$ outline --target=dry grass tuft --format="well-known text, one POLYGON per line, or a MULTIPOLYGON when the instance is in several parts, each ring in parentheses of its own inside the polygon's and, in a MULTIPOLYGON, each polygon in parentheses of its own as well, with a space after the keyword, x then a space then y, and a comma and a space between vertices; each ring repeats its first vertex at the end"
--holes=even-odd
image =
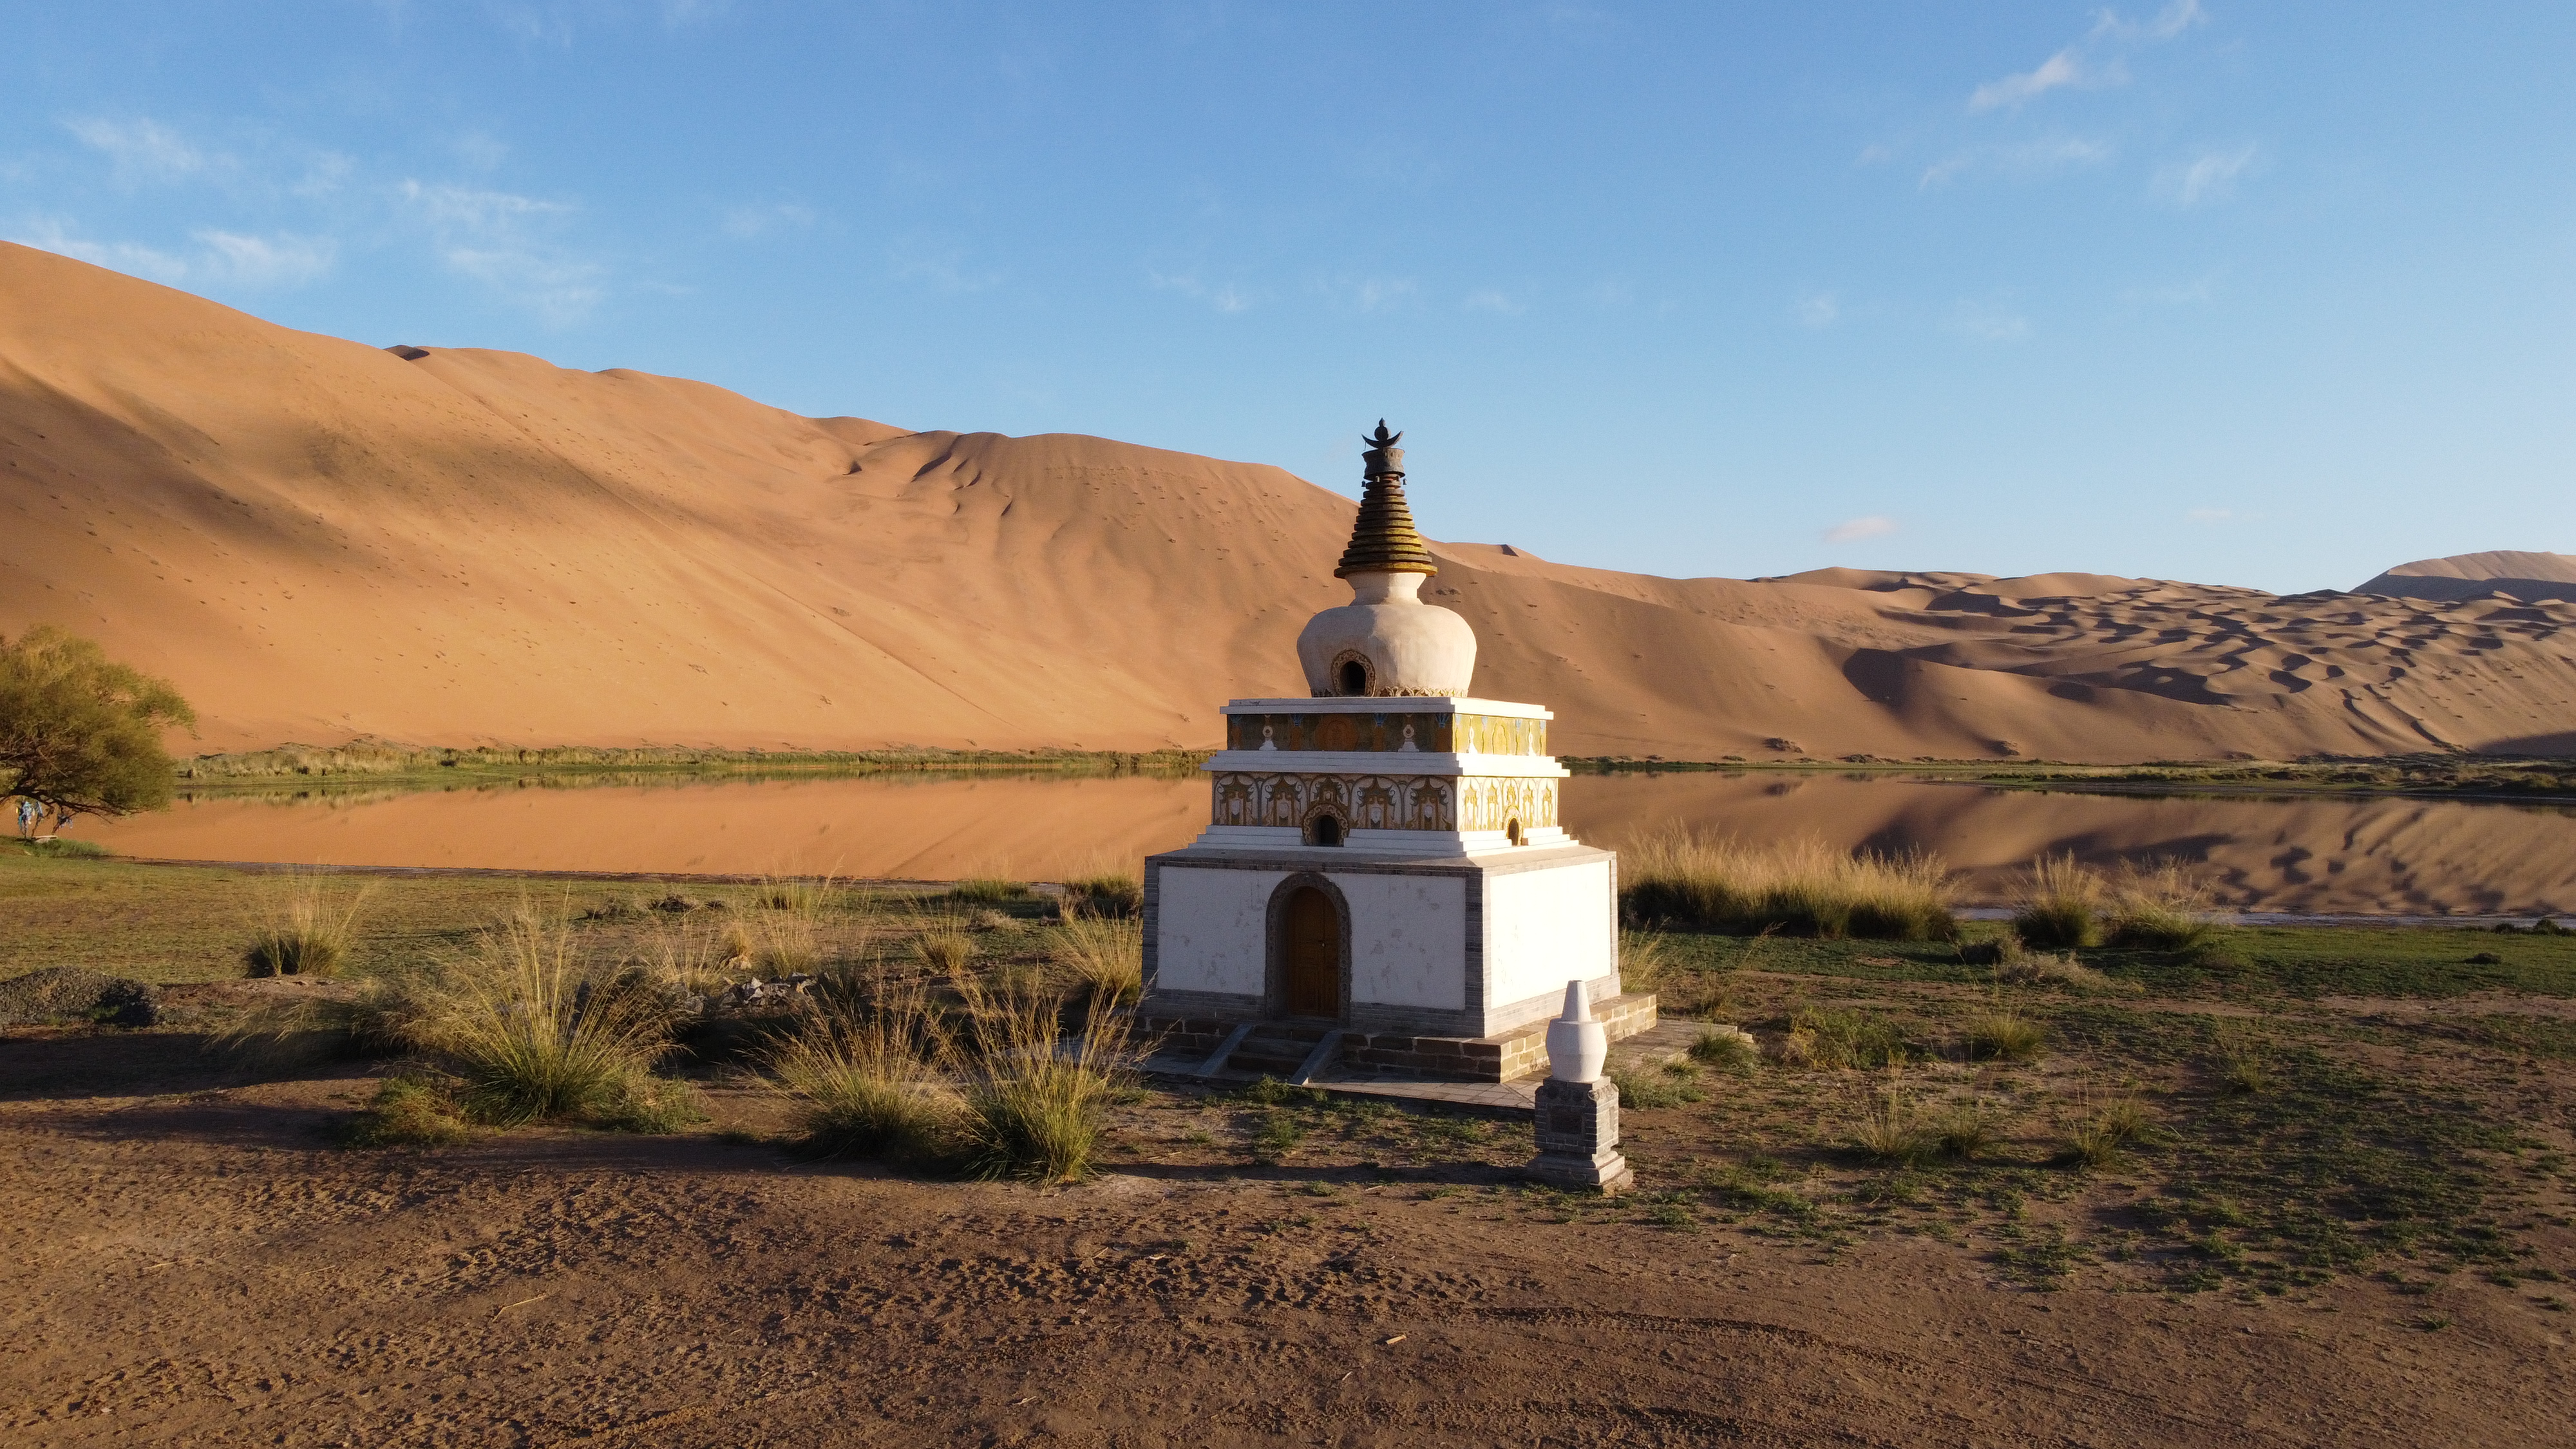
POLYGON ((1852 1144, 1872 1160, 1889 1164, 1902 1164, 1920 1161, 1931 1148, 1934 1139, 1914 1104, 1905 1096, 1900 1082, 1892 1074, 1883 1092, 1873 1093, 1852 1130, 1852 1144))
POLYGON ((766 1066, 769 1080, 795 1100, 794 1114, 809 1149, 822 1153, 933 1159, 951 1152, 962 1107, 937 1070, 946 1047, 918 986, 892 995, 881 995, 858 1011, 831 1014, 773 1051, 766 1066))
POLYGON ((2112 945, 2167 951, 2191 951, 2208 942, 2216 926, 2207 887, 2174 862, 2153 862, 2143 865, 2125 864, 2112 882, 2108 929, 2112 945))
POLYGON ((1741 1030, 1711 1026, 1704 1029, 1689 1047, 1688 1054, 1693 1060, 1733 1075, 1751 1075, 1759 1069, 1760 1052, 1752 1038, 1741 1030))
POLYGON ((1060 999, 1032 992, 995 992, 961 973, 951 983, 965 1007, 964 1094, 967 1112, 964 1130, 968 1169, 986 1177, 1018 1177, 1041 1185, 1080 1180, 1092 1171, 1109 1103, 1126 1087, 1134 1055, 1129 1042, 1130 1019, 1121 1012, 1088 1011, 1075 1035, 1062 1036, 1060 999))
POLYGON ((354 940, 356 917, 368 894, 366 886, 344 891, 333 885, 327 876, 290 874, 270 896, 266 918, 243 955, 246 976, 252 977, 289 976, 329 977, 337 974, 348 958, 354 940))
POLYGON ((2046 1040, 2045 1028, 2006 1005, 1998 1003, 1966 1019, 1962 1026, 1962 1038, 1969 1057, 2018 1062, 2035 1061, 2043 1054, 2046 1040))
POLYGON ((1893 1021, 1850 1010, 1832 1010, 1809 1006, 1793 1011, 1783 1043, 1783 1056, 1795 1064, 1821 1068, 1899 1068, 1910 1059, 1903 1030, 1893 1021))
POLYGON ((2144 989, 2135 982, 2118 979, 2081 963, 2070 956, 2054 953, 2026 953, 1998 966, 1994 973, 1995 980, 2004 984, 2057 986, 2090 993, 2124 992, 2136 993, 2144 989))
POLYGON ((920 963, 941 976, 955 976, 964 971, 974 958, 976 946, 974 937, 956 921, 943 918, 931 918, 917 927, 910 943, 911 952, 920 963))
POLYGON ((2122 1149, 2142 1136, 2150 1122, 2143 1102, 2133 1095, 2106 1103, 2092 1111, 2070 1133, 2069 1144, 2072 1155, 2087 1166, 2100 1167, 2116 1161, 2122 1149))
POLYGON ((2004 1113, 1995 1104, 1981 1099, 1971 1098, 1954 1102, 1928 1124, 1932 1141, 1944 1155, 1963 1162, 1977 1160, 1993 1146, 2004 1113))
POLYGON ((2077 860, 2071 853, 2042 855, 2032 861, 2012 925, 2015 934, 2028 945, 2044 949, 2073 949, 2101 945, 2103 938, 2103 912, 2109 885, 2101 873, 2077 860))
POLYGON ((1766 927, 1818 937, 1924 940, 1956 937, 1948 870, 1936 856, 1921 852, 1898 856, 1846 854, 1813 837, 1764 848, 1705 838, 1678 829, 1647 836, 1622 849, 1623 907, 1630 918, 1751 934, 1766 927))
POLYGON ((1134 1003, 1142 993, 1143 928, 1141 920, 1124 917, 1067 916, 1056 928, 1051 954, 1087 986, 1092 1004, 1102 1007, 1134 1003))
POLYGON ((1032 889, 1024 882, 996 877, 979 877, 957 881, 948 893, 951 898, 963 902, 988 904, 1028 898, 1032 889))
POLYGON ((440 1077, 405 1075, 384 1079, 366 1110, 348 1130, 345 1140, 350 1146, 367 1148, 448 1146, 470 1139, 473 1129, 464 1118, 456 1099, 453 1081, 440 1077))

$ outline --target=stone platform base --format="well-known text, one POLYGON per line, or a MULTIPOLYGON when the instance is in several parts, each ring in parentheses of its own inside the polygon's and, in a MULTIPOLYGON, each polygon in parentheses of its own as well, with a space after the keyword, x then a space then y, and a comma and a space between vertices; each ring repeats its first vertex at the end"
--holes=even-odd
MULTIPOLYGON (((1455 1038, 1343 1029, 1329 1065, 1417 1074, 1425 1078, 1478 1082, 1510 1082, 1547 1069, 1544 1019, 1491 1037, 1455 1038)), ((1222 1074, 1264 1074, 1285 1077, 1299 1069, 1334 1027, 1320 1022, 1258 1021, 1218 1068, 1222 1074)), ((1145 1016, 1138 1021, 1138 1037, 1149 1053, 1163 1059, 1205 1059, 1215 1054, 1243 1023, 1235 1020, 1145 1016)), ((1632 993, 1593 1002, 1592 1009, 1613 1042, 1647 1031, 1657 1024, 1657 997, 1650 993, 1632 993)))

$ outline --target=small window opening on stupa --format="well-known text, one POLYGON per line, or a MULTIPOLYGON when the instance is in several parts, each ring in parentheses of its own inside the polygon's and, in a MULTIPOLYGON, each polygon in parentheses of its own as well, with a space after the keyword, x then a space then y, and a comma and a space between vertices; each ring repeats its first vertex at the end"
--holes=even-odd
POLYGON ((1309 826, 1309 844, 1324 847, 1337 847, 1343 844, 1344 834, 1341 821, 1335 815, 1324 814, 1316 816, 1309 826))
POLYGON ((1522 844, 1522 829, 1519 821, 1515 818, 1507 821, 1505 832, 1508 843, 1516 848, 1522 844))
POLYGON ((1345 696, 1360 697, 1368 694, 1368 672, 1365 664, 1357 660, 1348 660, 1342 665, 1340 673, 1341 690, 1345 696))

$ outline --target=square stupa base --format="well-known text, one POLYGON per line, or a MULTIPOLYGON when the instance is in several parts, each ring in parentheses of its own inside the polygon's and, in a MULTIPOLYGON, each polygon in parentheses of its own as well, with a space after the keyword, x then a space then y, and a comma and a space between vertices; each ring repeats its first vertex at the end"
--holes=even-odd
POLYGON ((1525 1169, 1531 1175, 1552 1184, 1614 1193, 1633 1186, 1633 1173, 1615 1148, 1619 1134, 1617 1085, 1606 1080, 1583 1083, 1562 1081, 1551 1077, 1537 1087, 1534 1109, 1534 1129, 1538 1153, 1525 1169))

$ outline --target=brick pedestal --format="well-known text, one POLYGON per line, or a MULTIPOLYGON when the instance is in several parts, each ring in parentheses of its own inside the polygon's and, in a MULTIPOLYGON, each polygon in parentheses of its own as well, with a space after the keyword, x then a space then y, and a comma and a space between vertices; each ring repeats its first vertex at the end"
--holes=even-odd
POLYGON ((1532 1175, 1551 1184, 1617 1193, 1633 1185, 1633 1174, 1618 1151, 1618 1089, 1608 1080, 1585 1083, 1566 1082, 1551 1077, 1536 1088, 1535 1133, 1538 1152, 1525 1169, 1532 1175))

